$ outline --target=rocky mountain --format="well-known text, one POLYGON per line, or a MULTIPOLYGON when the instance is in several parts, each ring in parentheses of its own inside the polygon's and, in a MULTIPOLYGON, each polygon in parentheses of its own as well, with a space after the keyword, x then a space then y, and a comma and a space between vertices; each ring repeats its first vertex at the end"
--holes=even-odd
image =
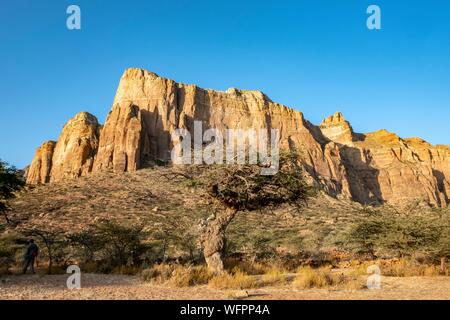
POLYGON ((106 171, 121 172, 132 172, 146 167, 169 162, 172 148, 171 133, 179 127, 194 132, 194 120, 202 121, 204 130, 208 128, 226 129, 271 128, 278 129, 281 148, 296 148, 300 151, 305 170, 315 184, 332 196, 352 199, 364 204, 391 203, 395 204, 420 199, 434 206, 447 206, 450 196, 450 146, 433 146, 418 138, 403 139, 385 130, 364 134, 355 133, 341 113, 337 113, 326 119, 318 127, 303 118, 303 113, 271 101, 263 92, 232 89, 223 92, 200 88, 194 85, 181 84, 141 69, 132 68, 125 71, 121 79, 112 108, 102 128, 95 117, 85 112, 78 114, 65 125, 57 142, 46 142, 38 148, 27 175, 27 182, 31 184, 44 183, 106 171))

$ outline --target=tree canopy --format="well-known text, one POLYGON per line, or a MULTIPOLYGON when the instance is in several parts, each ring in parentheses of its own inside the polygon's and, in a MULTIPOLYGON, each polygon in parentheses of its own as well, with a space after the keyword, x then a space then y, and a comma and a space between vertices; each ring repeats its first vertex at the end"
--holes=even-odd
POLYGON ((8 223, 8 218, 6 214, 6 211, 8 208, 6 201, 14 197, 14 192, 22 188, 25 183, 23 179, 19 170, 5 162, 0 159, 0 212, 4 214, 8 223))
POLYGON ((274 207, 285 203, 296 204, 306 201, 307 198, 312 195, 312 188, 306 183, 302 168, 296 152, 281 152, 279 160, 279 170, 273 175, 260 175, 261 166, 255 165, 225 166, 214 175, 214 181, 211 185, 210 194, 227 207, 237 210, 258 210, 263 208, 274 207))

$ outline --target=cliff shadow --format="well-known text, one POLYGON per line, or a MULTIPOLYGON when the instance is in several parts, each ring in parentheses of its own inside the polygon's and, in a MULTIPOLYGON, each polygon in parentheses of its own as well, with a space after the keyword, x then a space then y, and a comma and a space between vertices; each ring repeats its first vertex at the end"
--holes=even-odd
POLYGON ((166 120, 159 112, 157 107, 154 112, 149 111, 144 109, 140 109, 141 119, 141 129, 138 153, 139 159, 139 169, 149 167, 156 165, 167 165, 170 161, 170 154, 172 142, 171 141, 171 133, 166 129, 164 124, 166 120))
MULTIPOLYGON (((448 199, 448 194, 446 193, 446 189, 445 184, 447 183, 446 178, 442 171, 441 171, 434 169, 432 170, 433 174, 433 175, 437 181, 438 192, 442 193, 444 195, 445 205, 449 204, 450 202, 449 197, 448 199)), ((436 198, 441 199, 441 198, 438 194, 436 198)))
POLYGON ((151 111, 144 109, 139 110, 141 118, 141 131, 139 149, 139 168, 143 168, 158 165, 167 165, 171 163, 171 152, 174 146, 171 134, 174 129, 182 128, 187 129, 191 136, 191 146, 194 147, 194 135, 195 121, 202 121, 202 137, 204 131, 210 128, 209 121, 211 117, 211 100, 207 91, 199 88, 195 89, 193 97, 193 105, 187 105, 190 100, 186 98, 186 90, 184 86, 177 87, 174 100, 162 106, 157 106, 151 111), (188 114, 184 113, 188 110, 188 114))
POLYGON ((384 202, 379 181, 379 170, 371 166, 371 157, 370 152, 348 146, 341 146, 340 150, 341 158, 347 174, 350 192, 353 200, 366 205, 382 205, 384 202))

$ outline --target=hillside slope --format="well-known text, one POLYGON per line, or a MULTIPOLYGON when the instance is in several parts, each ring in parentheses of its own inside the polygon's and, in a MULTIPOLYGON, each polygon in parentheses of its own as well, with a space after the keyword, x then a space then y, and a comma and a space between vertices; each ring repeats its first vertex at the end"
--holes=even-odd
MULTIPOLYGON (((207 218, 222 208, 216 206, 207 193, 207 182, 213 178, 206 168, 186 170, 169 167, 156 167, 129 173, 101 173, 28 188, 19 194, 11 203, 12 210, 9 214, 10 219, 14 222, 11 228, 16 229, 33 227, 73 233, 86 228, 91 224, 104 219, 121 223, 142 225, 149 234, 149 241, 154 242, 156 246, 168 245, 168 255, 175 257, 189 254, 189 250, 199 251, 199 226, 202 220, 207 218)), ((299 209, 291 206, 283 206, 273 211, 269 210, 262 212, 241 212, 230 225, 227 231, 230 251, 251 254, 274 252, 295 254, 301 251, 308 252, 330 251, 335 249, 334 242, 335 238, 357 220, 371 216, 375 210, 347 200, 337 200, 322 193, 308 200, 307 206, 299 209)), ((382 206, 377 211, 394 211, 392 207, 382 206)), ((424 212, 429 209, 413 206, 417 210, 424 212)), ((407 206, 403 211, 409 211, 407 206)))

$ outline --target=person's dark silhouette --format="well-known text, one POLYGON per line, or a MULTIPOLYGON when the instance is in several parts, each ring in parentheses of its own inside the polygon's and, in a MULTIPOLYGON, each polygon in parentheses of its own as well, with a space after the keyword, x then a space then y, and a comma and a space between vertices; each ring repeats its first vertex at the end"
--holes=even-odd
POLYGON ((31 271, 34 275, 35 272, 34 267, 34 263, 39 251, 39 247, 35 244, 33 239, 30 239, 29 242, 24 258, 24 263, 23 274, 25 274, 29 266, 31 271))

